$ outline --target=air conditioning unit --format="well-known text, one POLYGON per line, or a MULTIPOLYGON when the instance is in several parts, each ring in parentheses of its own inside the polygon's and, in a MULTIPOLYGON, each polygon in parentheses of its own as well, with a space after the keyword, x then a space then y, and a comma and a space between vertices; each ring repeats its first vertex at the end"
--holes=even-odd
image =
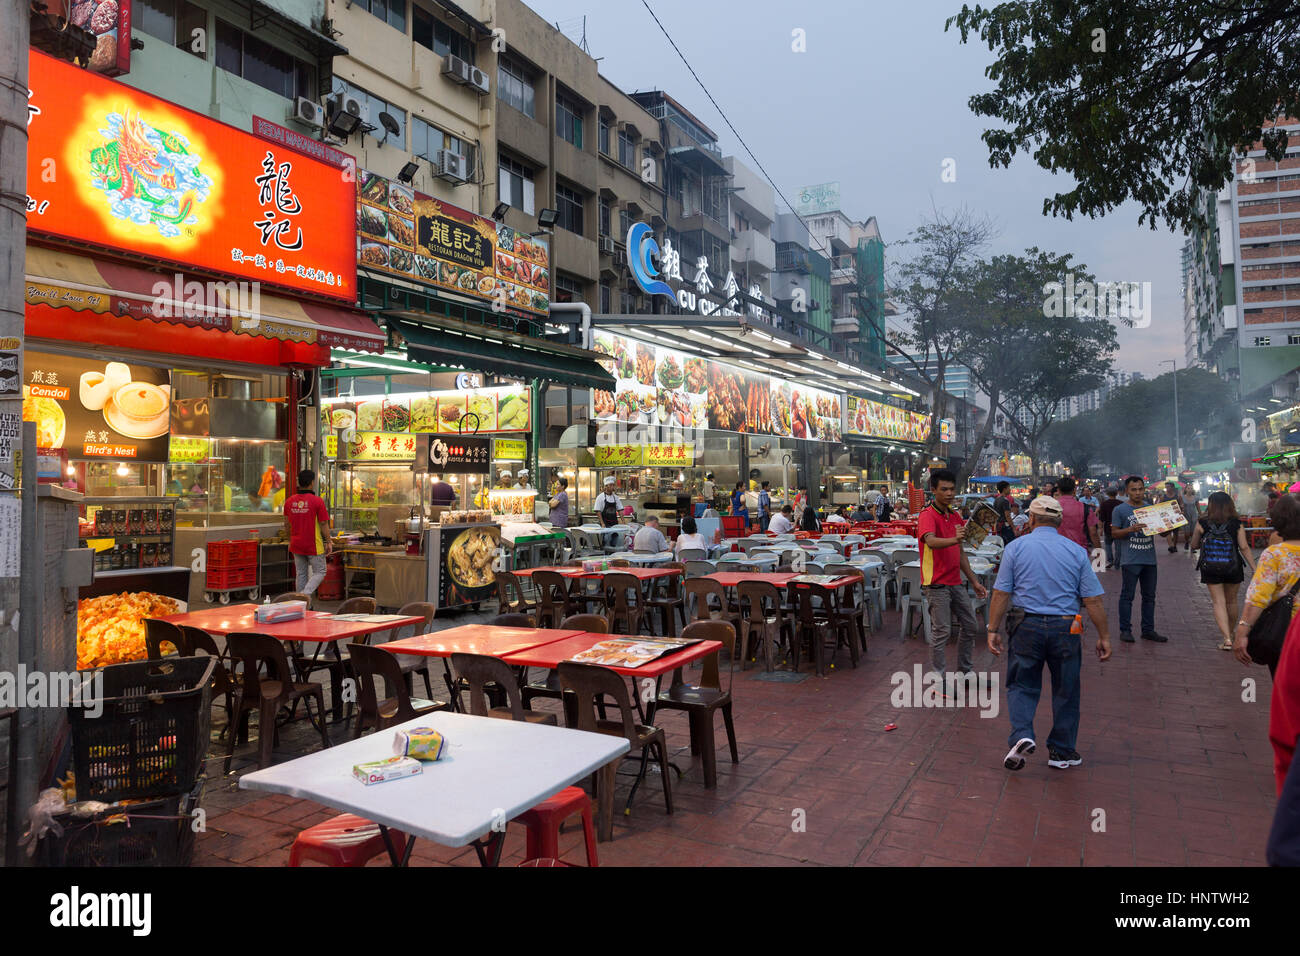
POLYGON ((436 163, 436 170, 435 175, 439 178, 450 181, 463 183, 469 179, 468 162, 467 157, 446 149, 437 151, 435 155, 436 163))
POLYGON ((600 253, 606 255, 614 255, 616 251, 615 240, 609 236, 600 237, 600 253))
POLYGON ((470 67, 470 76, 468 85, 475 87, 480 94, 486 94, 490 93, 490 81, 487 73, 477 68, 470 67))
POLYGON ((460 85, 466 85, 470 83, 472 66, 464 60, 453 55, 448 55, 443 58, 441 73, 460 85))
POLYGON ((341 92, 332 97, 331 102, 337 111, 350 114, 357 117, 363 122, 368 122, 368 111, 365 104, 351 93, 341 92))
POLYGON ((616 250, 613 255, 614 257, 614 262, 616 266, 624 266, 627 262, 626 253, 622 250, 616 250))
POLYGON ((315 128, 323 128, 326 123, 326 112, 324 107, 312 100, 305 97, 297 97, 288 117, 315 128))

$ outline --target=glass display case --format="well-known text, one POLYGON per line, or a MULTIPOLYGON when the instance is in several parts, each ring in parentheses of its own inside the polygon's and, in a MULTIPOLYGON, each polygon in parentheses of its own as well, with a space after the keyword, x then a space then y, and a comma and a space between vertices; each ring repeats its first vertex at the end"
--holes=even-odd
POLYGON ((380 506, 423 507, 421 484, 425 479, 412 473, 410 462, 378 463, 343 462, 330 467, 327 499, 336 532, 377 533, 380 506))
POLYGON ((178 521, 193 527, 200 527, 253 517, 283 514, 283 500, 294 491, 284 469, 287 442, 277 440, 226 438, 173 438, 170 462, 165 466, 164 495, 177 499, 178 521))

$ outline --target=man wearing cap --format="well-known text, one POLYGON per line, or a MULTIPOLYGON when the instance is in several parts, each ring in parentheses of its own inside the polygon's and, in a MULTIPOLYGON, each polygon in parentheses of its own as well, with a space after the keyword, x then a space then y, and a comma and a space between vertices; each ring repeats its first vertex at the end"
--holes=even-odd
POLYGON ((1004 765, 1009 770, 1023 769, 1026 756, 1036 751, 1033 722, 1041 691, 1043 664, 1048 666, 1052 687, 1053 726, 1048 738, 1049 766, 1065 769, 1083 762, 1076 748, 1079 720, 1082 629, 1073 627, 1082 604, 1097 631, 1097 655, 1102 662, 1110 658, 1111 651, 1100 583, 1093 571, 1088 552, 1058 533, 1062 518, 1061 502, 1049 496, 1038 496, 1029 505, 1030 530, 1008 544, 1003 553, 989 610, 988 645, 992 653, 1001 656, 1003 620, 1007 617, 1007 698, 1011 729, 1004 765))
POLYGON ((931 471, 930 484, 935 500, 920 513, 918 520, 918 535, 920 539, 922 595, 929 610, 932 671, 942 673, 946 671, 946 648, 953 626, 960 628, 958 642, 958 671, 969 674, 973 669, 972 655, 977 626, 970 597, 962 583, 963 573, 981 600, 987 591, 972 570, 962 546, 965 540, 964 522, 952 504, 955 494, 955 476, 947 468, 931 471))
POLYGON ((519 470, 514 488, 526 490, 532 487, 529 481, 529 471, 525 467, 519 470))
POLYGON ((615 492, 615 480, 613 476, 607 476, 604 480, 604 490, 595 500, 595 509, 599 515, 603 525, 607 527, 612 527, 618 524, 618 517, 622 509, 622 505, 615 492))

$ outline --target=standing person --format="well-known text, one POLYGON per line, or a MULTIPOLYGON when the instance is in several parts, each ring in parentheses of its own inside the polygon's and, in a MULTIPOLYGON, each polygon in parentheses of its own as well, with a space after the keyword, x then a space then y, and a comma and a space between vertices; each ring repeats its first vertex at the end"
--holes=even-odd
POLYGON ((1052 687, 1053 727, 1048 738, 1049 766, 1065 769, 1083 762, 1076 748, 1079 720, 1081 656, 1081 636, 1071 631, 1081 603, 1098 632, 1097 652, 1100 662, 1111 656, 1106 616, 1101 599, 1103 591, 1086 554, 1058 533, 1062 522, 1061 502, 1043 495, 1029 505, 1030 531, 1005 548, 1001 561, 989 610, 988 647, 996 656, 1001 654, 1000 630, 1009 605, 1024 611, 1023 619, 1008 628, 1007 698, 1011 729, 1004 765, 1009 770, 1023 769, 1026 755, 1036 751, 1033 723, 1041 692, 1043 663, 1048 665, 1052 687))
POLYGON ((954 627, 959 628, 958 647, 958 669, 962 674, 973 671, 973 649, 977 628, 970 597, 962 584, 963 573, 980 599, 985 598, 988 592, 971 569, 962 545, 965 538, 962 520, 952 506, 956 488, 955 475, 946 468, 931 471, 930 483, 934 499, 919 515, 918 531, 921 547, 921 586, 931 622, 931 671, 942 673, 946 670, 946 647, 954 627))
MULTIPOLYGON (((1300 579, 1300 502, 1293 494, 1280 495, 1274 504, 1270 517, 1276 531, 1282 539, 1280 543, 1269 546, 1260 556, 1246 594, 1242 616, 1235 628, 1234 656, 1245 665, 1253 663, 1247 648, 1249 631, 1264 610, 1291 591, 1300 579)), ((1292 622, 1300 610, 1300 594, 1292 608, 1292 622)), ((1275 677, 1276 665, 1270 665, 1270 672, 1275 677)))
MULTIPOLYGON (((1160 502, 1174 502, 1180 513, 1184 511, 1184 507, 1181 492, 1173 482, 1165 482, 1160 502)), ((1166 532, 1163 536, 1168 544, 1168 553, 1176 553, 1180 530, 1176 529, 1166 532)))
POLYGON ((707 473, 703 483, 702 496, 708 507, 713 508, 716 501, 716 485, 713 472, 707 473))
POLYGON ((758 500, 759 515, 758 516, 760 530, 766 532, 771 518, 770 507, 771 509, 770 485, 770 481, 764 480, 761 484, 758 500))
POLYGON ((1200 548, 1199 568, 1202 583, 1206 585, 1210 593, 1215 621, 1222 635, 1221 650, 1233 650, 1232 623, 1237 613, 1237 597, 1239 586, 1244 581, 1243 563, 1249 565, 1253 575, 1255 568, 1254 559, 1246 538, 1244 527, 1238 517, 1232 497, 1223 492, 1213 492, 1208 499, 1206 516, 1197 520, 1190 541, 1192 549, 1200 548))
POLYGON ((880 497, 877 504, 876 519, 879 522, 886 522, 891 520, 893 509, 888 494, 887 486, 880 486, 879 491, 880 497))
POLYGON ((1138 476, 1130 476, 1124 480, 1128 500, 1115 508, 1112 513, 1112 535, 1119 544, 1119 560, 1122 576, 1122 583, 1119 606, 1120 640, 1127 643, 1135 642, 1131 630, 1132 605, 1136 590, 1140 584, 1142 594, 1141 613, 1141 638, 1158 643, 1166 642, 1167 638, 1155 632, 1154 620, 1157 574, 1154 538, 1144 532, 1134 517, 1135 509, 1142 507, 1146 490, 1144 480, 1138 476))
POLYGON ((518 471, 516 481, 512 488, 519 490, 530 490, 532 487, 530 481, 529 472, 527 468, 523 468, 518 471))
POLYGON ((1117 546, 1111 530, 1111 522, 1114 509, 1120 504, 1118 497, 1119 490, 1117 486, 1111 484, 1106 490, 1107 498, 1101 504, 1098 510, 1098 522, 1102 529, 1106 556, 1106 571, 1115 568, 1117 546))
POLYGON ((432 483, 430 490, 430 505, 446 507, 452 505, 456 500, 458 496, 453 486, 445 481, 442 476, 437 476, 437 480, 432 483))
POLYGON ((1089 551, 1100 544, 1096 510, 1076 498, 1074 494, 1076 486, 1074 477, 1068 475, 1062 478, 1058 486, 1058 501, 1061 507, 1062 519, 1060 526, 1060 534, 1089 551))
POLYGON ((1055 498, 1057 493, 1057 484, 1053 481, 1045 481, 1041 495, 1055 498))
POLYGON ((1300 866, 1300 762, 1295 759, 1297 745, 1300 741, 1300 643, 1294 622, 1286 637, 1274 677, 1270 711, 1269 736, 1273 748, 1277 803, 1266 851, 1266 860, 1270 866, 1300 866))
POLYGON ((1200 517, 1200 510, 1195 491, 1184 489, 1183 504, 1184 516, 1188 522, 1183 531, 1185 552, 1192 550, 1191 539, 1200 517))
POLYGON ((737 482, 731 496, 731 504, 732 514, 742 516, 744 527, 748 528, 749 524, 749 514, 745 500, 745 484, 743 480, 737 482))
POLYGON ((1090 506, 1095 512, 1101 504, 1095 496, 1091 487, 1083 487, 1083 494, 1078 496, 1078 500, 1083 503, 1090 506))
POLYGON ((554 528, 564 528, 568 526, 569 512, 569 496, 567 491, 568 481, 566 477, 558 477, 557 482, 558 488, 554 496, 549 500, 548 505, 550 509, 550 522, 554 528))
POLYGON ((313 595, 326 576, 327 557, 332 551, 328 509, 323 499, 314 492, 316 473, 308 468, 299 472, 297 493, 285 500, 284 515, 289 538, 289 551, 293 556, 295 567, 295 590, 308 595, 313 595))
POLYGON ((615 491, 615 477, 607 476, 604 480, 603 491, 596 499, 594 507, 599 515, 603 526, 607 528, 616 526, 623 507, 615 491))
POLYGON ((996 530, 1006 545, 1016 538, 1013 523, 1013 516, 1020 511, 1020 507, 1011 496, 1011 487, 1009 482, 1002 480, 997 483, 997 492, 992 505, 993 509, 998 516, 998 524, 996 530))

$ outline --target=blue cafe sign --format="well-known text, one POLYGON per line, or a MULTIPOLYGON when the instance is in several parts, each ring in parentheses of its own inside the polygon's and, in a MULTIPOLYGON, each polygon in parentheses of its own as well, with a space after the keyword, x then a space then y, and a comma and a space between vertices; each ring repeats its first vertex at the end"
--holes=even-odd
MULTIPOLYGON (((680 250, 675 250, 670 240, 665 239, 661 248, 648 224, 637 222, 630 227, 627 236, 629 264, 635 283, 648 295, 666 297, 675 301, 684 310, 706 316, 738 317, 745 314, 730 307, 740 290, 733 271, 729 270, 720 288, 715 288, 707 257, 701 256, 696 259, 692 281, 688 282, 683 276, 680 250)), ((752 317, 766 316, 766 310, 750 303, 746 310, 752 317)), ((749 296, 762 299, 761 287, 754 282, 748 289, 749 296)))

